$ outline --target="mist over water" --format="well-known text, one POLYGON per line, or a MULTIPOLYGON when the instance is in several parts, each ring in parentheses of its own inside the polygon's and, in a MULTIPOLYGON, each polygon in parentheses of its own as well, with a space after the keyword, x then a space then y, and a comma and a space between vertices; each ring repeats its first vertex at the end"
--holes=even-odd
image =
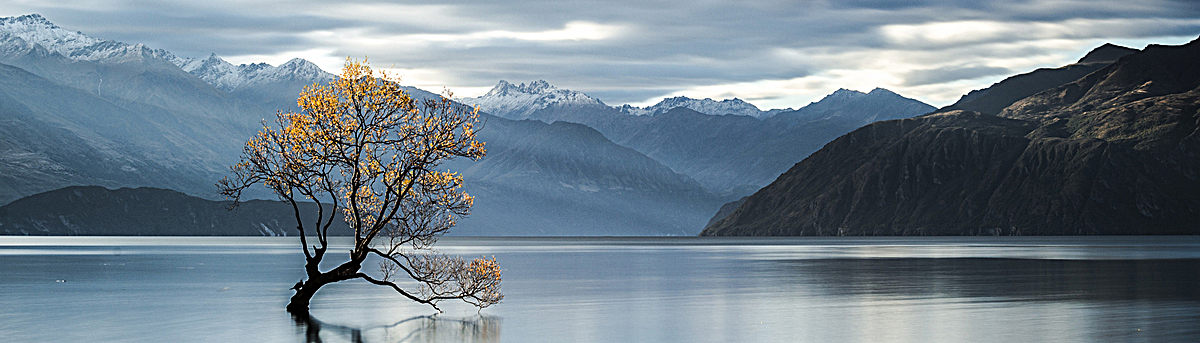
MULTIPOLYGON (((323 287, 313 300, 311 320, 295 320, 283 310, 294 283, 303 277, 301 253, 295 238, 4 237, 0 242, 0 336, 9 341, 97 341, 550 342, 1104 342, 1200 342, 1200 237, 1078 237, 822 238, 444 238, 437 245, 443 252, 467 256, 496 256, 503 269, 505 302, 478 312, 465 304, 445 302, 446 314, 406 300, 391 290, 356 280, 323 287)), ((348 240, 329 249, 332 258, 349 250, 348 240)), ((370 263, 363 270, 375 273, 370 263)))

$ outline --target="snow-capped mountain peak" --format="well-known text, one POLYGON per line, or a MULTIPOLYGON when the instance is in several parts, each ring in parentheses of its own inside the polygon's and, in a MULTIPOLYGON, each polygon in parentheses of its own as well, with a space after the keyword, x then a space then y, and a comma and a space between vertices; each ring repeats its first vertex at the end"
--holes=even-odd
POLYGON ((98 45, 104 41, 87 36, 79 32, 68 31, 57 26, 38 14, 31 14, 16 17, 0 18, 0 40, 7 41, 17 38, 22 40, 28 44, 37 44, 52 52, 56 52, 67 57, 75 55, 78 51, 98 45))
POLYGON ((514 85, 504 80, 500 80, 498 84, 491 89, 484 97, 519 96, 525 94, 535 95, 552 93, 560 89, 551 85, 546 80, 539 80, 533 81, 527 84, 514 85))
POLYGON ((109 60, 118 62, 133 58, 158 57, 170 54, 162 50, 152 50, 141 44, 130 44, 109 40, 103 40, 91 37, 77 31, 69 31, 58 26, 38 14, 22 15, 24 16, 0 18, 0 50, 9 55, 16 54, 40 48, 51 54, 58 54, 65 58, 74 60, 101 61, 109 60))
POLYGON ((664 99, 655 105, 646 107, 637 107, 626 104, 615 108, 624 113, 632 115, 657 115, 679 107, 685 107, 701 113, 713 115, 740 115, 763 118, 783 110, 762 111, 754 105, 737 98, 716 101, 710 98, 696 99, 683 96, 677 96, 664 99))
POLYGON ((220 89, 231 92, 244 87, 262 83, 279 82, 292 80, 304 82, 323 82, 331 80, 336 76, 324 71, 314 64, 304 59, 296 58, 278 66, 272 66, 266 63, 259 63, 235 65, 220 58, 215 53, 204 59, 176 58, 170 60, 185 71, 194 75, 220 89))
POLYGON ((326 72, 315 64, 307 60, 300 58, 294 58, 277 67, 280 71, 286 72, 287 74, 296 75, 299 77, 319 77, 332 76, 332 74, 326 72))
POLYGON ((469 105, 479 106, 481 110, 502 117, 519 120, 528 119, 531 114, 539 110, 552 106, 606 106, 604 103, 581 92, 555 87, 543 79, 517 85, 502 80, 483 96, 474 98, 463 98, 458 100, 469 105))
POLYGON ((222 90, 231 91, 253 84, 294 80, 306 83, 332 80, 335 76, 325 72, 311 62, 297 58, 277 67, 262 63, 234 65, 213 54, 203 59, 180 57, 161 49, 152 49, 142 44, 133 44, 94 38, 77 31, 69 31, 58 26, 38 14, 29 14, 15 17, 0 18, 0 55, 15 56, 30 52, 43 51, 50 54, 57 54, 67 59, 107 63, 116 63, 139 59, 157 59, 169 62, 222 90))

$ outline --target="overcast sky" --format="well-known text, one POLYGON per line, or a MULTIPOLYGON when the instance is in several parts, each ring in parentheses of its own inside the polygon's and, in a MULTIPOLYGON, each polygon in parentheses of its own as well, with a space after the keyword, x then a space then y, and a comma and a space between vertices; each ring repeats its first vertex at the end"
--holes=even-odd
POLYGON ((1012 74, 1069 64, 1105 41, 1142 49, 1146 44, 1182 44, 1200 36, 1200 0, 900 1, 870 0, 782 1, 637 0, 629 1, 458 1, 418 2, 294 1, 0 0, 0 17, 39 13, 60 26, 96 37, 163 48, 182 56, 205 57, 212 52, 234 63, 266 62, 276 65, 294 57, 305 58, 336 74, 346 56, 369 57, 373 68, 395 68, 405 83, 437 92, 447 87, 459 96, 480 96, 501 79, 516 83, 544 79, 557 86, 582 91, 611 104, 650 105, 667 96, 741 98, 764 108, 801 107, 839 88, 867 91, 878 86, 938 106, 947 105, 969 90, 985 87, 1012 74))

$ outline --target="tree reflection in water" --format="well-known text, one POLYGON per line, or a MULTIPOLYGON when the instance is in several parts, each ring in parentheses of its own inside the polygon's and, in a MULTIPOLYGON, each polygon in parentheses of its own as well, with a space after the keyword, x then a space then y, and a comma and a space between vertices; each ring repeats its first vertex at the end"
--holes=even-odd
POLYGON ((464 318, 451 318, 435 315, 429 315, 409 318, 391 324, 356 327, 329 323, 319 320, 312 316, 293 316, 298 333, 303 332, 307 342, 397 342, 499 342, 501 321, 499 317, 483 315, 464 318))

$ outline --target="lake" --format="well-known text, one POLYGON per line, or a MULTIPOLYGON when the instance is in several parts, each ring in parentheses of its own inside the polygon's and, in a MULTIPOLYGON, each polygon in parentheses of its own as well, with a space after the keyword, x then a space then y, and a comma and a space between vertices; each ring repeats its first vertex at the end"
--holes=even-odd
MULTIPOLYGON (((1200 342, 1200 237, 950 237, 830 238, 444 238, 437 244, 440 251, 467 256, 496 256, 503 269, 504 303, 480 311, 459 302, 444 302, 445 314, 407 300, 390 290, 355 280, 324 287, 312 301, 312 321, 297 321, 284 311, 293 284, 301 278, 303 257, 296 238, 20 237, 0 236, 0 337, 7 341, 399 342, 1200 342)), ((345 239, 330 249, 330 260, 344 255, 351 243, 345 239)))

